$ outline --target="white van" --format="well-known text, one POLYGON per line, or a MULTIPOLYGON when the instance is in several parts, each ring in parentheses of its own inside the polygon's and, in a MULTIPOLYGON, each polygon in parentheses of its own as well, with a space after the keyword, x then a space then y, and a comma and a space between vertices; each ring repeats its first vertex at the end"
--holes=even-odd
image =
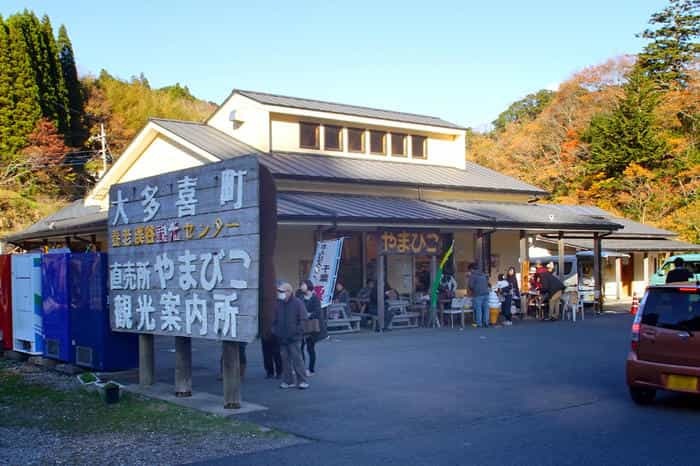
MULTIPOLYGON (((590 251, 582 251, 574 255, 568 255, 564 256, 564 284, 569 292, 575 290, 583 296, 583 300, 585 304, 590 304, 594 303, 594 296, 593 253, 590 251)), ((554 275, 559 275, 558 269, 559 267, 558 256, 546 256, 542 257, 531 258, 530 262, 533 266, 535 262, 540 261, 545 267, 548 262, 554 262, 554 275)))

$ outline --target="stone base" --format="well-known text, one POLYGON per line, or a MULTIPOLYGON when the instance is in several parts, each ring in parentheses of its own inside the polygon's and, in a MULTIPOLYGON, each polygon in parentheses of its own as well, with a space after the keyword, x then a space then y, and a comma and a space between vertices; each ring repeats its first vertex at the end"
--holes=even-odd
POLYGON ((7 350, 3 352, 3 356, 5 359, 17 361, 27 361, 30 355, 12 350, 7 350))

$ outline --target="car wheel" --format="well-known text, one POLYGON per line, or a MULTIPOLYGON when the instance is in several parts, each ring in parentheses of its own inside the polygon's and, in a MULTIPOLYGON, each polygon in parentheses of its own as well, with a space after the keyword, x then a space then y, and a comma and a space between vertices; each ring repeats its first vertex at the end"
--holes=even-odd
POLYGON ((647 388, 631 387, 629 388, 631 399, 637 404, 640 405, 646 405, 651 404, 654 400, 656 396, 656 390, 647 388))

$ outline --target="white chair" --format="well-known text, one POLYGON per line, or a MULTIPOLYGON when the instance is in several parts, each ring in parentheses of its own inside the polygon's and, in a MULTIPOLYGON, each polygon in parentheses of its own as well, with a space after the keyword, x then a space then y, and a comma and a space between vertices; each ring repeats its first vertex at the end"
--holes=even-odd
POLYGON ((584 311, 583 295, 575 291, 563 293, 561 298, 562 312, 562 319, 565 320, 570 316, 572 321, 576 323, 576 314, 580 312, 581 320, 585 320, 584 311))

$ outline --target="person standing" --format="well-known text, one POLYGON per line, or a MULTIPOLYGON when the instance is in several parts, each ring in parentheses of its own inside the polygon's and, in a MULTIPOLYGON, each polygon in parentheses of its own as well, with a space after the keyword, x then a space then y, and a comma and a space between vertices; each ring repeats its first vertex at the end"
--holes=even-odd
POLYGON ((266 378, 269 379, 273 378, 281 379, 283 370, 282 367, 282 363, 278 338, 269 331, 266 335, 264 332, 261 338, 263 357, 264 366, 266 373, 266 378))
POLYGON ((503 274, 498 274, 497 288, 502 298, 501 305, 501 312, 505 319, 504 324, 506 326, 512 326, 512 317, 511 308, 513 296, 513 290, 510 283, 503 274))
POLYGON ((319 324, 319 332, 315 331, 304 335, 301 349, 303 358, 305 347, 308 354, 308 360, 309 364, 306 373, 307 378, 315 374, 316 354, 315 346, 316 342, 323 340, 327 334, 327 329, 320 301, 314 292, 314 288, 313 283, 309 280, 305 280, 300 283, 299 291, 300 298, 304 304, 307 312, 307 320, 318 320, 319 324))
POLYGON ((513 303, 515 304, 516 308, 521 309, 521 298, 520 291, 517 279, 515 267, 511 266, 507 271, 506 278, 510 285, 511 286, 513 303))
POLYGON ((476 263, 469 264, 467 274, 468 278, 467 285, 471 293, 475 319, 474 326, 481 327, 489 327, 489 312, 488 303, 490 290, 487 276, 481 271, 476 263))
POLYGON ((674 269, 668 272, 666 279, 666 283, 683 282, 692 280, 692 275, 690 271, 685 267, 684 261, 681 257, 677 257, 674 261, 674 269))
POLYGON ((545 269, 544 271, 539 272, 540 279, 543 287, 541 288, 544 298, 548 300, 549 304, 549 320, 558 320, 560 317, 560 300, 565 287, 562 281, 557 278, 553 273, 545 269))
POLYGON ((283 282, 278 287, 278 302, 272 327, 273 334, 279 339, 283 370, 283 381, 280 387, 284 389, 296 387, 303 389, 309 388, 306 378, 301 351, 301 343, 304 333, 304 323, 307 313, 304 304, 293 295, 293 288, 289 283, 283 282))

